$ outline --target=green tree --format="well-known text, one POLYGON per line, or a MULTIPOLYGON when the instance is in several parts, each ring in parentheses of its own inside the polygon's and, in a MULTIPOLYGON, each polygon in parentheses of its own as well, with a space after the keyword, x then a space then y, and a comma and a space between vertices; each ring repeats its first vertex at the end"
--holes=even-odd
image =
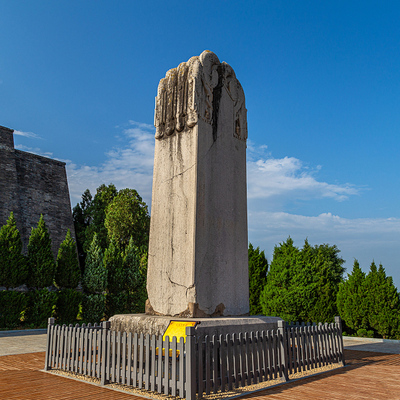
POLYGON ((127 246, 132 238, 135 245, 143 251, 147 251, 149 236, 150 218, 147 206, 135 189, 123 189, 114 198, 107 208, 106 211, 105 226, 107 229, 109 240, 113 239, 119 246, 123 248, 127 246))
POLYGON ((147 266, 147 253, 141 255, 139 250, 135 245, 133 239, 131 238, 127 247, 124 252, 123 259, 123 267, 126 272, 126 289, 129 294, 128 304, 129 312, 132 313, 137 313, 144 312, 144 307, 147 296, 146 284, 147 268, 143 268, 144 265, 147 266))
POLYGON ((343 265, 344 260, 339 257, 339 251, 336 246, 331 246, 326 244, 310 246, 307 240, 301 250, 294 246, 293 241, 290 237, 286 241, 275 247, 273 257, 267 277, 267 282, 261 294, 261 302, 263 313, 267 315, 279 316, 288 321, 310 321, 317 322, 322 321, 327 322, 332 320, 337 313, 336 302, 336 296, 344 271, 343 265))
POLYGON ((29 239, 28 250, 29 283, 31 287, 43 288, 52 285, 53 283, 55 271, 55 263, 51 247, 51 241, 49 233, 44 220, 43 215, 41 215, 38 224, 37 228, 33 228, 29 239))
POLYGON ((366 277, 365 288, 365 293, 367 297, 369 322, 371 327, 380 335, 384 338, 388 338, 395 337, 398 332, 400 324, 400 295, 393 283, 392 277, 386 276, 385 268, 380 264, 378 269, 373 261, 370 267, 370 271, 366 277))
POLYGON ((111 240, 110 244, 104 253, 104 258, 103 260, 105 269, 107 270, 107 278, 108 276, 107 286, 108 292, 113 293, 117 293, 122 291, 125 289, 126 281, 126 274, 123 267, 123 260, 121 251, 119 247, 115 241, 111 240))
POLYGON ((262 310, 260 302, 260 298, 261 292, 266 284, 268 268, 268 263, 263 250, 262 252, 258 246, 255 250, 253 246, 250 242, 248 252, 249 274, 249 295, 250 311, 250 315, 258 315, 262 313, 262 310))
POLYGON ((75 232, 77 241, 76 243, 78 252, 79 262, 82 275, 84 271, 86 253, 84 250, 84 244, 86 240, 86 230, 90 224, 92 220, 92 215, 90 211, 92 202, 92 196, 89 189, 86 189, 82 196, 82 201, 76 205, 73 209, 73 217, 75 232))
POLYGON ((57 286, 64 288, 69 288, 73 289, 77 287, 81 278, 81 276, 77 254, 76 250, 76 246, 75 242, 72 237, 69 228, 65 240, 61 244, 58 253, 56 264, 55 283, 56 281, 57 286))
POLYGON ((109 241, 107 234, 107 229, 105 225, 106 211, 107 207, 118 193, 116 187, 112 184, 108 185, 102 184, 97 188, 96 193, 88 209, 90 221, 85 231, 85 239, 84 250, 87 251, 95 233, 97 234, 99 243, 103 251, 108 247, 109 241))
POLYGON ((366 330, 370 329, 368 319, 368 310, 367 297, 365 293, 365 274, 361 269, 357 260, 355 258, 352 271, 348 276, 347 280, 343 282, 339 285, 339 289, 337 297, 337 305, 340 316, 347 326, 356 332, 360 329, 364 329, 366 330))
POLYGON ((314 294, 315 303, 309 312, 308 318, 312 321, 333 321, 334 316, 338 315, 336 300, 340 284, 343 280, 343 275, 345 270, 343 266, 344 260, 339 257, 340 250, 334 245, 332 246, 326 244, 317 245, 313 248, 314 256, 312 260, 313 266, 313 272, 316 274, 312 276, 313 280, 314 294))
POLYGON ((297 321, 301 312, 301 307, 297 307, 297 303, 294 299, 294 292, 292 282, 293 278, 296 274, 296 268, 300 253, 299 249, 294 246, 293 240, 289 237, 286 241, 275 247, 272 260, 267 277, 267 283, 262 291, 260 299, 263 314, 273 316, 279 316, 288 321, 297 321))
POLYGON ((22 243, 19 231, 16 226, 16 222, 12 211, 8 220, 7 219, 7 224, 0 229, 0 284, 8 288, 16 287, 24 283, 27 277, 27 272, 28 274, 26 259, 22 254, 22 243))
POLYGON ((103 263, 103 253, 96 233, 95 233, 87 253, 85 270, 83 278, 83 285, 86 292, 94 294, 101 293, 105 291, 107 286, 107 271, 103 263))

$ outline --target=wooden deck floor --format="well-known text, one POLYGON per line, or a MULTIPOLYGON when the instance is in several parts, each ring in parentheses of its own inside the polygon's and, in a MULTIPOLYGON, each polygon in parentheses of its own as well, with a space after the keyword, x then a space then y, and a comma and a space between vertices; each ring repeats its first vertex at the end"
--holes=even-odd
MULTIPOLYGON (((251 394, 243 395, 241 399, 261 400, 288 399, 327 399, 400 400, 400 355, 345 350, 347 367, 282 385, 251 394)), ((0 357, 0 400, 34 400, 38 399, 67 400, 87 399, 106 400, 138 400, 143 398, 123 393, 54 375, 48 374, 40 371, 44 365, 44 353, 31 353, 20 355, 4 356, 0 357)))

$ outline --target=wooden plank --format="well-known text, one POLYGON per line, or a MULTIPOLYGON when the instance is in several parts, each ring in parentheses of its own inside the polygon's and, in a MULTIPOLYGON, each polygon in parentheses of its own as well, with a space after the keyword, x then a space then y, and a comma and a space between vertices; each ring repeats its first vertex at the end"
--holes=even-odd
POLYGON ((164 385, 163 383, 164 388, 163 393, 166 395, 170 394, 169 393, 169 344, 170 344, 169 340, 169 336, 166 336, 163 342, 163 348, 165 349, 164 354, 165 354, 164 359, 164 366, 163 364, 164 370, 164 385))
POLYGON ((211 362, 211 350, 210 339, 209 335, 206 335, 204 339, 205 353, 205 391, 206 395, 210 395, 211 385, 211 367, 212 369, 211 362))
POLYGON ((185 383, 185 366, 184 357, 185 357, 184 353, 185 349, 184 345, 185 345, 183 336, 182 338, 181 336, 180 339, 178 343, 179 357, 179 380, 177 386, 179 393, 179 397, 184 397, 185 383))
POLYGON ((82 324, 78 329, 78 363, 77 372, 81 374, 83 373, 83 349, 82 351, 83 345, 83 331, 85 324, 82 324))
POLYGON ((315 333, 315 324, 313 324, 313 325, 311 328, 311 336, 310 340, 311 340, 312 359, 312 368, 317 368, 316 348, 315 333))
POLYGON ((277 329, 274 334, 274 346, 273 344, 274 349, 275 369, 275 373, 274 375, 276 379, 280 377, 281 366, 280 363, 281 360, 280 355, 280 341, 279 332, 277 329))
POLYGON ((273 379, 273 362, 272 339, 272 331, 267 331, 267 344, 266 342, 267 347, 267 351, 268 379, 271 380, 273 379))
POLYGON ((232 346, 234 362, 234 378, 235 388, 239 388, 240 365, 240 349, 239 347, 237 334, 234 333, 232 336, 232 346))
POLYGON ((223 335, 219 335, 220 356, 219 360, 220 368, 220 388, 223 393, 226 389, 225 385, 226 381, 226 344, 225 339, 223 335))
POLYGON ((74 365, 74 372, 78 373, 79 369, 79 365, 80 347, 80 328, 79 324, 76 324, 75 327, 75 338, 74 343, 75 349, 75 353, 74 360, 75 358, 74 365))
POLYGON ((126 384, 127 380, 127 336, 126 332, 123 332, 122 335, 122 344, 121 342, 122 348, 122 356, 121 375, 121 384, 126 384))
POLYGON ((158 338, 157 343, 158 350, 157 377, 157 391, 158 393, 162 393, 162 388, 163 380, 162 382, 163 370, 163 358, 162 354, 163 342, 162 336, 161 334, 158 338))
POLYGON ((295 369, 295 358, 296 360, 295 353, 295 332, 293 326, 290 325, 288 328, 288 358, 289 372, 290 374, 294 373, 295 369))
POLYGON ((227 334, 226 337, 227 367, 227 375, 228 391, 232 390, 233 384, 234 369, 233 365, 233 351, 232 336, 229 334, 227 334))
POLYGON ((250 335, 250 339, 251 343, 250 344, 251 364, 251 371, 252 383, 255 384, 257 383, 257 379, 256 374, 257 376, 256 369, 256 353, 255 340, 255 336, 254 332, 251 332, 250 335))
POLYGON ((334 363, 333 343, 333 338, 332 325, 330 324, 328 324, 327 327, 329 342, 329 355, 330 363, 334 363))
POLYGON ((177 364, 178 360, 177 355, 177 339, 175 335, 172 339, 171 347, 172 351, 171 364, 172 362, 171 369, 171 386, 170 384, 171 390, 171 396, 177 396, 177 364))
POLYGON ((126 382, 127 386, 131 386, 132 378, 132 334, 133 333, 129 332, 126 338, 127 343, 126 352, 126 382))
POLYGON ((116 347, 117 351, 116 356, 116 362, 115 381, 116 383, 120 383, 121 381, 121 349, 122 351, 121 344, 121 333, 122 332, 118 331, 116 337, 116 347))
POLYGON ((57 340, 56 331, 56 327, 57 326, 53 325, 52 330, 52 346, 51 363, 51 367, 54 368, 55 368, 56 356, 56 350, 57 340))
POLYGON ((311 360, 310 350, 309 341, 309 325, 307 322, 307 326, 304 327, 304 331, 305 357, 305 364, 306 370, 310 370, 311 368, 310 364, 311 360))
POLYGON ((144 337, 143 333, 140 333, 138 343, 138 353, 139 357, 138 374, 138 388, 141 389, 143 388, 143 372, 144 352, 144 337))
POLYGON ((133 387, 137 387, 138 385, 138 381, 137 377, 138 373, 138 354, 139 338, 137 333, 134 333, 133 338, 133 362, 132 379, 132 383, 133 387))
POLYGON ((75 326, 77 325, 70 325, 70 358, 69 371, 73 371, 74 370, 75 358, 75 349, 76 333, 75 326))
POLYGON ((245 347, 246 367, 246 379, 247 377, 246 385, 250 385, 251 384, 252 372, 252 364, 251 345, 251 340, 249 332, 245 332, 244 337, 245 343, 245 347))
POLYGON ((144 373, 145 387, 146 390, 149 390, 150 386, 150 339, 150 335, 146 333, 145 340, 145 369, 144 373))
POLYGON ((92 374, 92 366, 93 348, 92 350, 93 342, 93 334, 94 330, 92 329, 88 329, 88 333, 87 350, 86 354, 88 370, 87 371, 87 375, 91 376, 92 374))
POLYGON ((216 334, 212 336, 213 357, 213 392, 216 394, 219 388, 218 365, 219 364, 218 351, 219 343, 216 334))
POLYGON ((268 368, 267 341, 267 336, 265 331, 262 331, 261 334, 260 338, 261 338, 260 344, 261 348, 261 376, 263 381, 269 380, 267 375, 268 373, 268 368))
POLYGON ((200 337, 197 344, 197 353, 196 351, 197 357, 197 375, 196 373, 197 381, 197 386, 198 384, 197 391, 197 392, 200 398, 201 397, 204 390, 204 384, 203 386, 204 381, 203 372, 203 357, 204 353, 203 346, 203 339, 204 338, 200 337))
POLYGON ((156 336, 152 334, 151 338, 150 343, 151 341, 150 348, 150 361, 151 365, 150 382, 150 389, 151 391, 155 391, 156 377, 156 336))
POLYGON ((240 386, 243 387, 245 386, 246 373, 246 369, 247 363, 246 363, 245 342, 245 334, 241 333, 239 333, 239 338, 240 358, 240 386))

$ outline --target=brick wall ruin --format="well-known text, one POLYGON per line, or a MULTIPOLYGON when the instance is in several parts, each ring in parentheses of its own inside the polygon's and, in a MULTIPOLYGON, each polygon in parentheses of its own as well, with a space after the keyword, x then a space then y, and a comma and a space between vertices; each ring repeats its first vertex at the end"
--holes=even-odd
POLYGON ((42 213, 51 236, 53 253, 56 257, 60 244, 65 238, 68 229, 70 229, 73 237, 75 237, 65 165, 63 162, 21 151, 14 148, 13 130, 0 126, 0 226, 5 224, 12 210, 14 213, 24 246, 26 252, 32 226, 36 227, 42 213))

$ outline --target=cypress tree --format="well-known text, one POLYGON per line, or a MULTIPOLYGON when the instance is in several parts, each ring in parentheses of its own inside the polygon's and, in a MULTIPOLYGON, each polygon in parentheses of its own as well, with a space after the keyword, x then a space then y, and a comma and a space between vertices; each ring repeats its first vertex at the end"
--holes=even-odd
POLYGON ((364 329, 366 330, 370 329, 368 319, 368 300, 365 292, 366 286, 366 278, 365 274, 361 269, 357 260, 355 258, 352 271, 348 276, 347 280, 339 285, 339 291, 337 295, 337 306, 341 317, 347 326, 356 332, 360 329, 364 329))
POLYGON ((293 296, 292 278, 295 274, 296 265, 299 255, 299 249, 294 246, 293 240, 289 237, 286 241, 275 247, 272 260, 267 277, 267 283, 262 291, 260 299, 263 315, 278 316, 288 321, 295 321, 299 320, 299 311, 293 296))
POLYGON ((12 211, 6 225, 5 224, 0 230, 0 284, 8 288, 16 287, 24 283, 27 277, 27 268, 26 259, 22 254, 22 243, 19 231, 16 226, 16 222, 12 211))
POLYGON ((396 288, 393 283, 392 277, 387 277, 385 270, 381 264, 380 264, 378 269, 373 261, 366 279, 366 297, 367 295, 369 309, 368 310, 369 322, 372 328, 380 335, 385 338, 395 337, 398 331, 400 320, 400 296, 396 288))
POLYGON ((38 224, 37 228, 32 228, 31 234, 29 239, 28 250, 29 283, 31 287, 43 288, 52 285, 53 283, 55 271, 55 263, 51 247, 51 241, 49 233, 44 220, 43 215, 41 215, 38 224))
POLYGON ((250 242, 248 251, 249 279, 249 295, 250 311, 250 315, 258 315, 262 313, 262 309, 260 301, 260 296, 263 289, 266 283, 268 268, 268 263, 263 250, 262 252, 258 246, 255 250, 253 246, 250 242))
POLYGON ((123 260, 120 248, 114 240, 111 240, 109 245, 104 254, 104 266, 107 271, 108 282, 107 280, 107 288, 109 293, 117 293, 125 289, 127 277, 123 267, 123 260))
POLYGON ((107 286, 107 271, 103 263, 103 254, 96 232, 93 236, 92 242, 89 247, 86 259, 84 276, 83 279, 83 285, 85 289, 88 293, 100 293, 105 291, 107 286))
POLYGON ((61 244, 58 253, 56 264, 55 282, 59 287, 75 289, 80 281, 81 277, 78 259, 75 242, 72 237, 69 228, 65 240, 61 244))
POLYGON ((137 313, 144 312, 144 306, 147 298, 146 281, 146 271, 142 269, 142 262, 143 254, 142 257, 139 250, 134 243, 133 237, 131 238, 124 252, 123 259, 123 267, 126 272, 127 279, 126 280, 127 284, 126 288, 128 292, 128 312, 133 313, 137 313))
POLYGON ((345 269, 341 265, 345 262, 338 255, 339 251, 336 246, 330 246, 326 244, 310 246, 307 239, 301 251, 293 245, 293 240, 289 237, 287 241, 275 247, 273 257, 267 277, 267 282, 261 294, 261 305, 265 315, 278 316, 288 321, 300 321, 327 322, 332 321, 337 312, 336 305, 336 295, 345 269))

